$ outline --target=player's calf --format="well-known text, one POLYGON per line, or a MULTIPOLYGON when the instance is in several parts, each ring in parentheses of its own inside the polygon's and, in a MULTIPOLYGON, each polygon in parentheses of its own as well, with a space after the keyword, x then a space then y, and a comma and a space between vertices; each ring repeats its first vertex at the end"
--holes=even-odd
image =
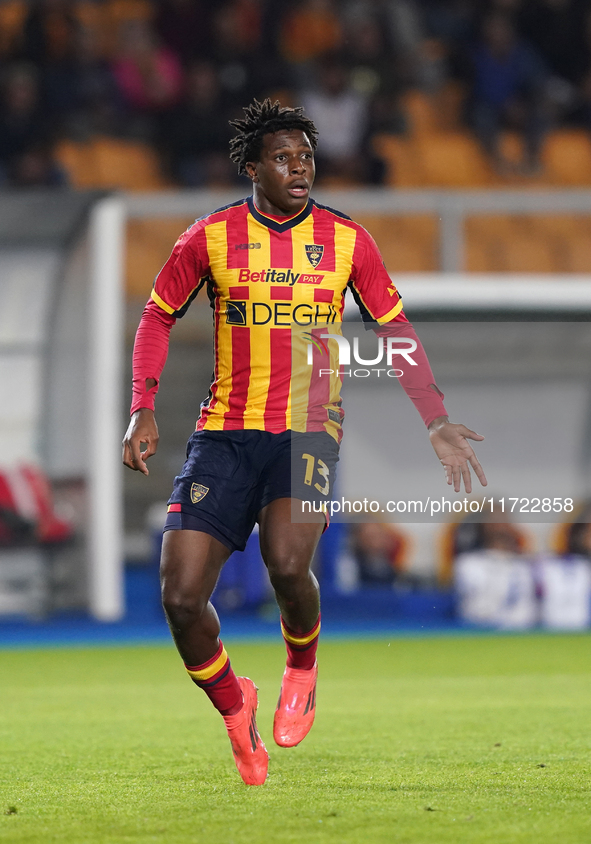
POLYGON ((192 680, 206 693, 217 710, 222 714, 231 744, 237 768, 244 782, 249 785, 262 785, 266 779, 268 764, 268 754, 258 732, 256 722, 256 711, 258 707, 257 689, 249 678, 235 676, 225 649, 220 641, 216 654, 207 662, 197 666, 185 666, 192 680))

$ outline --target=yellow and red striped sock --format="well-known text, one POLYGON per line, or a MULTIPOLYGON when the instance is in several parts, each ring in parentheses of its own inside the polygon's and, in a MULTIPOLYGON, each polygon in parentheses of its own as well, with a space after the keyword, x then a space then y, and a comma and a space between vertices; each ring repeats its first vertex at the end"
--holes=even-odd
POLYGON ((238 680, 232 669, 227 653, 220 640, 218 649, 213 657, 203 664, 195 666, 185 665, 186 670, 194 683, 204 690, 216 709, 223 715, 234 715, 242 708, 243 702, 242 694, 238 680))
POLYGON ((321 624, 319 615, 318 620, 312 629, 307 633, 296 632, 290 629, 281 617, 281 627, 287 650, 287 666, 291 668, 303 669, 308 670, 313 668, 316 658, 316 654, 321 624))

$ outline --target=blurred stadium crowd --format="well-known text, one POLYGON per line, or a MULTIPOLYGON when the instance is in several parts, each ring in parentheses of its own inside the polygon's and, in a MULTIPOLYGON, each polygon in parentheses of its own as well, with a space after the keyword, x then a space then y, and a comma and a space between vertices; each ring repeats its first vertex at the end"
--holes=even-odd
MULTIPOLYGON (((434 586, 453 596, 453 613, 457 620, 470 625, 507 630, 540 627, 551 629, 588 629, 591 625, 591 530, 588 522, 590 505, 587 501, 576 514, 580 521, 557 524, 545 542, 537 543, 527 526, 508 522, 475 522, 468 519, 443 526, 437 542, 437 570, 431 583, 414 573, 409 564, 413 539, 407 526, 376 521, 346 525, 335 567, 335 587, 340 597, 364 594, 374 599, 391 591, 401 599, 434 586)), ((221 574, 216 593, 217 604, 224 609, 259 607, 271 598, 271 588, 258 552, 258 536, 253 534, 244 553, 233 555, 221 574)))
MULTIPOLYGON (((587 502, 579 506, 575 521, 558 524, 541 546, 535 542, 526 525, 489 520, 476 522, 469 518, 447 525, 439 539, 437 580, 438 586, 453 587, 457 618, 467 623, 505 629, 527 629, 538 625, 558 629, 583 629, 591 626, 591 529, 588 520, 591 505, 587 502)), ((369 522, 350 525, 345 551, 340 557, 337 568, 338 583, 344 593, 361 587, 413 587, 413 577, 408 566, 408 550, 412 541, 403 525, 369 522)))
POLYGON ((382 138, 404 138, 422 123, 428 128, 460 128, 478 140, 483 156, 498 176, 539 174, 544 166, 542 151, 546 135, 557 127, 574 126, 583 131, 591 129, 591 11, 586 0, 271 0, 34 0, 1 0, 0 5, 0 180, 6 186, 85 184, 76 171, 76 146, 99 138, 132 141, 156 153, 155 183, 193 187, 230 184, 237 178, 227 159, 228 123, 252 97, 277 96, 286 104, 303 104, 321 129, 319 156, 323 178, 373 184, 404 183, 402 155, 382 138), (509 128, 521 138, 518 153, 506 148, 501 132, 509 128))

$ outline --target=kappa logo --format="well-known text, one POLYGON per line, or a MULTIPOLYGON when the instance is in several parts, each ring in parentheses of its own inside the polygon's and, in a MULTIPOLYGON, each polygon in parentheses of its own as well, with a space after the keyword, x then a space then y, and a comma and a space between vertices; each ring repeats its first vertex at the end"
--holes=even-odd
POLYGON ((305 249, 306 255, 309 261, 313 268, 317 267, 322 259, 324 251, 324 245, 309 244, 311 245, 305 245, 305 249))
POLYGON ((194 504, 198 503, 206 496, 209 491, 209 488, 203 485, 197 483, 193 483, 191 487, 190 493, 191 501, 194 504))

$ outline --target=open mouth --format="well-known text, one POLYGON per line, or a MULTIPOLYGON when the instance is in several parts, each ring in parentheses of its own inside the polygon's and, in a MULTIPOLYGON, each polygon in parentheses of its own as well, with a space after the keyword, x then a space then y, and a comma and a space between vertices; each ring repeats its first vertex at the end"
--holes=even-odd
POLYGON ((294 197, 300 198, 308 195, 309 189, 307 184, 303 182, 294 184, 288 188, 288 193, 294 197))

